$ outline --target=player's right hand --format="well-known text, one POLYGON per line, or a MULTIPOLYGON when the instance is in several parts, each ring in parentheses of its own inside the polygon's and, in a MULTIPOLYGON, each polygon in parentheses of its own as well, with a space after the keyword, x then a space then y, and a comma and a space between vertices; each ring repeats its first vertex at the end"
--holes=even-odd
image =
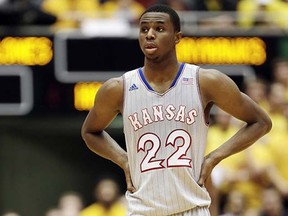
POLYGON ((136 190, 132 182, 131 175, 130 176, 130 171, 128 162, 126 162, 124 169, 123 168, 124 172, 126 181, 127 188, 127 192, 128 191, 132 193, 134 193, 136 190))

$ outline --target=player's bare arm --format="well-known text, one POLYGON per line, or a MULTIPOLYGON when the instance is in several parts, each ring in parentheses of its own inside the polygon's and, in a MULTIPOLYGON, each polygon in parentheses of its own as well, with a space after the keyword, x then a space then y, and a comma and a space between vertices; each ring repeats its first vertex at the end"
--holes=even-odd
POLYGON ((127 185, 127 189, 131 191, 135 191, 134 190, 131 180, 129 171, 127 153, 119 145, 105 130, 117 115, 122 111, 123 95, 123 82, 122 78, 115 78, 109 80, 103 84, 97 93, 95 98, 94 105, 88 114, 83 124, 81 132, 83 138, 89 149, 97 154, 102 157, 112 161, 123 169, 125 173, 127 185))
POLYGON ((236 134, 215 150, 207 155, 203 164, 201 176, 199 180, 199 184, 203 184, 207 177, 218 163, 229 156, 241 151, 253 144, 257 140, 264 135, 269 132, 272 126, 271 120, 265 112, 251 99, 240 91, 236 84, 226 75, 216 70, 208 70, 200 69, 199 75, 200 83, 200 89, 203 100, 203 105, 205 109, 205 113, 209 112, 212 104, 216 105, 236 118, 246 123, 236 134))

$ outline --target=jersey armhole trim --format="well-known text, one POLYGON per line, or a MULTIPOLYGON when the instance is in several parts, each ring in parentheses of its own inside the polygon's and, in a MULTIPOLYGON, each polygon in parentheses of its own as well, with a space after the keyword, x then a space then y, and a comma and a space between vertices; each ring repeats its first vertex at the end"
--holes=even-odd
POLYGON ((208 119, 206 122, 205 114, 205 110, 203 106, 203 102, 200 86, 200 66, 198 66, 196 70, 196 82, 198 93, 199 98, 201 105, 202 113, 203 113, 202 117, 204 120, 205 125, 208 127, 210 126, 210 123, 208 119))

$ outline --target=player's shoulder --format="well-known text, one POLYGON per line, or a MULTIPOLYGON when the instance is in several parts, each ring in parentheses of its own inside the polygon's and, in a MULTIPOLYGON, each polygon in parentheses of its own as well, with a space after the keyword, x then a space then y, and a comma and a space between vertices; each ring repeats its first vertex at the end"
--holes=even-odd
POLYGON ((121 77, 114 77, 116 78, 111 78, 103 83, 96 95, 97 100, 94 100, 102 103, 106 101, 107 102, 111 105, 109 106, 115 106, 117 109, 121 107, 123 97, 123 81, 121 77))
POLYGON ((120 91, 121 92, 123 88, 123 81, 122 77, 114 77, 116 78, 111 78, 104 82, 102 86, 101 85, 101 90, 104 92, 113 93, 115 92, 116 93, 120 91))
POLYGON ((129 79, 137 74, 138 69, 133 69, 135 70, 131 70, 126 72, 122 75, 123 76, 111 78, 104 82, 101 88, 106 91, 122 91, 123 89, 123 84, 124 80, 125 80, 129 79))
POLYGON ((211 68, 209 69, 199 68, 199 74, 200 80, 205 81, 207 83, 211 83, 221 81, 225 81, 226 77, 227 78, 229 77, 222 72, 216 69, 211 68))
POLYGON ((135 69, 128 71, 123 74, 123 79, 128 80, 126 79, 130 79, 135 76, 139 76, 138 75, 139 68, 135 69))
POLYGON ((198 72, 200 79, 206 80, 206 79, 211 81, 215 81, 219 79, 221 79, 222 76, 226 76, 222 72, 216 69, 212 68, 206 69, 208 68, 204 68, 198 65, 193 64, 185 63, 185 70, 193 70, 198 72))
POLYGON ((216 69, 205 69, 201 68, 199 71, 199 79, 200 87, 202 94, 203 95, 210 99, 212 94, 214 98, 216 95, 221 95, 233 92, 237 92, 239 90, 236 84, 229 76, 222 72, 216 69))

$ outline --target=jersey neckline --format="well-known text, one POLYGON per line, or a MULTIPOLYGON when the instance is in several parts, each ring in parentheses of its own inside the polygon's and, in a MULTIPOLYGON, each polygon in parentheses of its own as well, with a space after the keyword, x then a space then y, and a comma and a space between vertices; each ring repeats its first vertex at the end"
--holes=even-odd
MULTIPOLYGON (((157 92, 150 86, 150 85, 147 81, 144 75, 142 68, 139 68, 138 71, 139 74, 141 79, 146 87, 147 87, 147 89, 158 94, 161 94, 157 92)), ((176 75, 176 76, 171 84, 169 88, 166 92, 168 91, 175 86, 182 72, 183 68, 185 64, 186 63, 181 63, 181 64, 176 75)))

